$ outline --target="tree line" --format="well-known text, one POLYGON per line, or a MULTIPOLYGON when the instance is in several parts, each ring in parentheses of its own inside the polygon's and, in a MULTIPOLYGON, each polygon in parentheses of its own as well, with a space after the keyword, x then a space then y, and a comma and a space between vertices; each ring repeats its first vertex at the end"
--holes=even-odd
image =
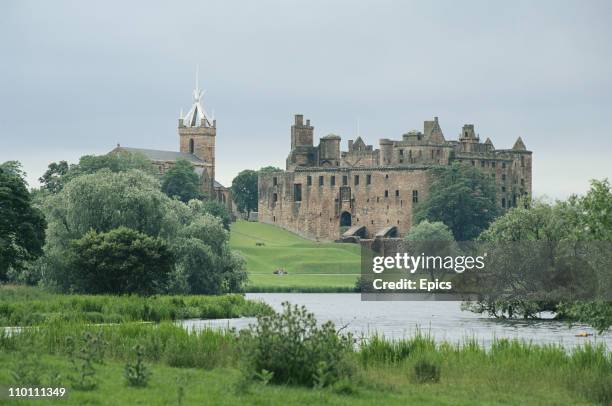
POLYGON ((199 178, 188 161, 179 161, 159 179, 150 162, 144 155, 126 153, 113 155, 81 157, 78 164, 69 165, 64 161, 50 164, 48 170, 41 178, 41 188, 29 192, 19 164, 13 161, 0 165, 0 280, 42 285, 61 292, 154 294, 159 293, 198 293, 213 294, 240 291, 247 280, 244 258, 229 248, 229 230, 230 216, 225 207, 208 199, 199 192, 199 178))

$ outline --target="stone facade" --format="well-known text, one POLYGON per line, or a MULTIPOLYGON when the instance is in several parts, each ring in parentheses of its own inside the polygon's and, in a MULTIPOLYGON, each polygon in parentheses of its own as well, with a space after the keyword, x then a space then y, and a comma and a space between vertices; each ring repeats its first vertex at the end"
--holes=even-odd
POLYGON ((337 240, 342 236, 368 238, 376 237, 401 237, 411 228, 413 207, 427 197, 431 178, 429 169, 435 166, 448 165, 455 161, 467 162, 493 177, 498 187, 498 203, 503 209, 515 206, 520 195, 531 195, 532 156, 519 136, 512 149, 496 150, 489 138, 482 143, 472 124, 465 124, 457 140, 446 140, 436 117, 424 123, 423 131, 409 131, 400 140, 380 139, 380 149, 375 149, 360 138, 348 141, 348 151, 340 151, 341 137, 331 134, 321 138, 317 147, 313 145, 314 127, 300 115, 296 115, 291 130, 291 150, 287 159, 286 171, 260 175, 258 183, 259 196, 258 209, 258 221, 276 225, 309 238, 325 240, 337 240))

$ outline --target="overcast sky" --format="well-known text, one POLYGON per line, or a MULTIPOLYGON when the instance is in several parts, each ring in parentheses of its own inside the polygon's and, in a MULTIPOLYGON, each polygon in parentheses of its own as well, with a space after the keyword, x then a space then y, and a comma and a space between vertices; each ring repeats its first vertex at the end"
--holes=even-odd
POLYGON ((343 137, 343 150, 347 139, 355 137, 359 120, 361 137, 377 147, 379 138, 397 139, 409 129, 422 129, 423 121, 438 116, 446 138, 455 139, 464 123, 474 123, 482 139, 490 136, 496 148, 510 148, 519 135, 534 154, 534 194, 561 198, 587 189, 589 178, 612 177, 612 1, 603 1, 331 1, 125 1, 0 1, 0 161, 21 160, 33 187, 50 162, 64 159, 75 163, 82 154, 104 154, 116 146, 178 150, 177 120, 180 109, 189 110, 196 64, 200 66, 200 85, 205 88, 204 105, 217 118, 217 178, 227 186, 240 170, 271 165, 282 166, 289 151, 292 114, 301 113, 312 120, 317 138, 334 131, 343 137))

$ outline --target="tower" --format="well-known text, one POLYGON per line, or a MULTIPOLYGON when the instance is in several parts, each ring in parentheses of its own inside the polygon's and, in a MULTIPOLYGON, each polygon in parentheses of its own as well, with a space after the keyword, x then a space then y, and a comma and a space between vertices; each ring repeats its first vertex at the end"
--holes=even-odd
POLYGON ((180 152, 194 155, 205 162, 206 172, 203 176, 203 182, 208 183, 202 187, 212 196, 215 176, 215 149, 216 127, 216 120, 207 114, 202 105, 202 98, 204 91, 199 89, 198 74, 196 70, 196 77, 195 88, 193 92, 193 103, 191 108, 187 114, 183 116, 181 111, 178 122, 178 128, 180 147, 180 152))

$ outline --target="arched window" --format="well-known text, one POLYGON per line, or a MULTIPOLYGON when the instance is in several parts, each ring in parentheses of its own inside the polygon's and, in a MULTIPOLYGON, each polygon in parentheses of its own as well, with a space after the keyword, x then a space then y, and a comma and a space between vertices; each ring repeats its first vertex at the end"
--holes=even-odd
POLYGON ((191 139, 189 141, 189 151, 192 155, 194 152, 194 141, 195 140, 191 139))

